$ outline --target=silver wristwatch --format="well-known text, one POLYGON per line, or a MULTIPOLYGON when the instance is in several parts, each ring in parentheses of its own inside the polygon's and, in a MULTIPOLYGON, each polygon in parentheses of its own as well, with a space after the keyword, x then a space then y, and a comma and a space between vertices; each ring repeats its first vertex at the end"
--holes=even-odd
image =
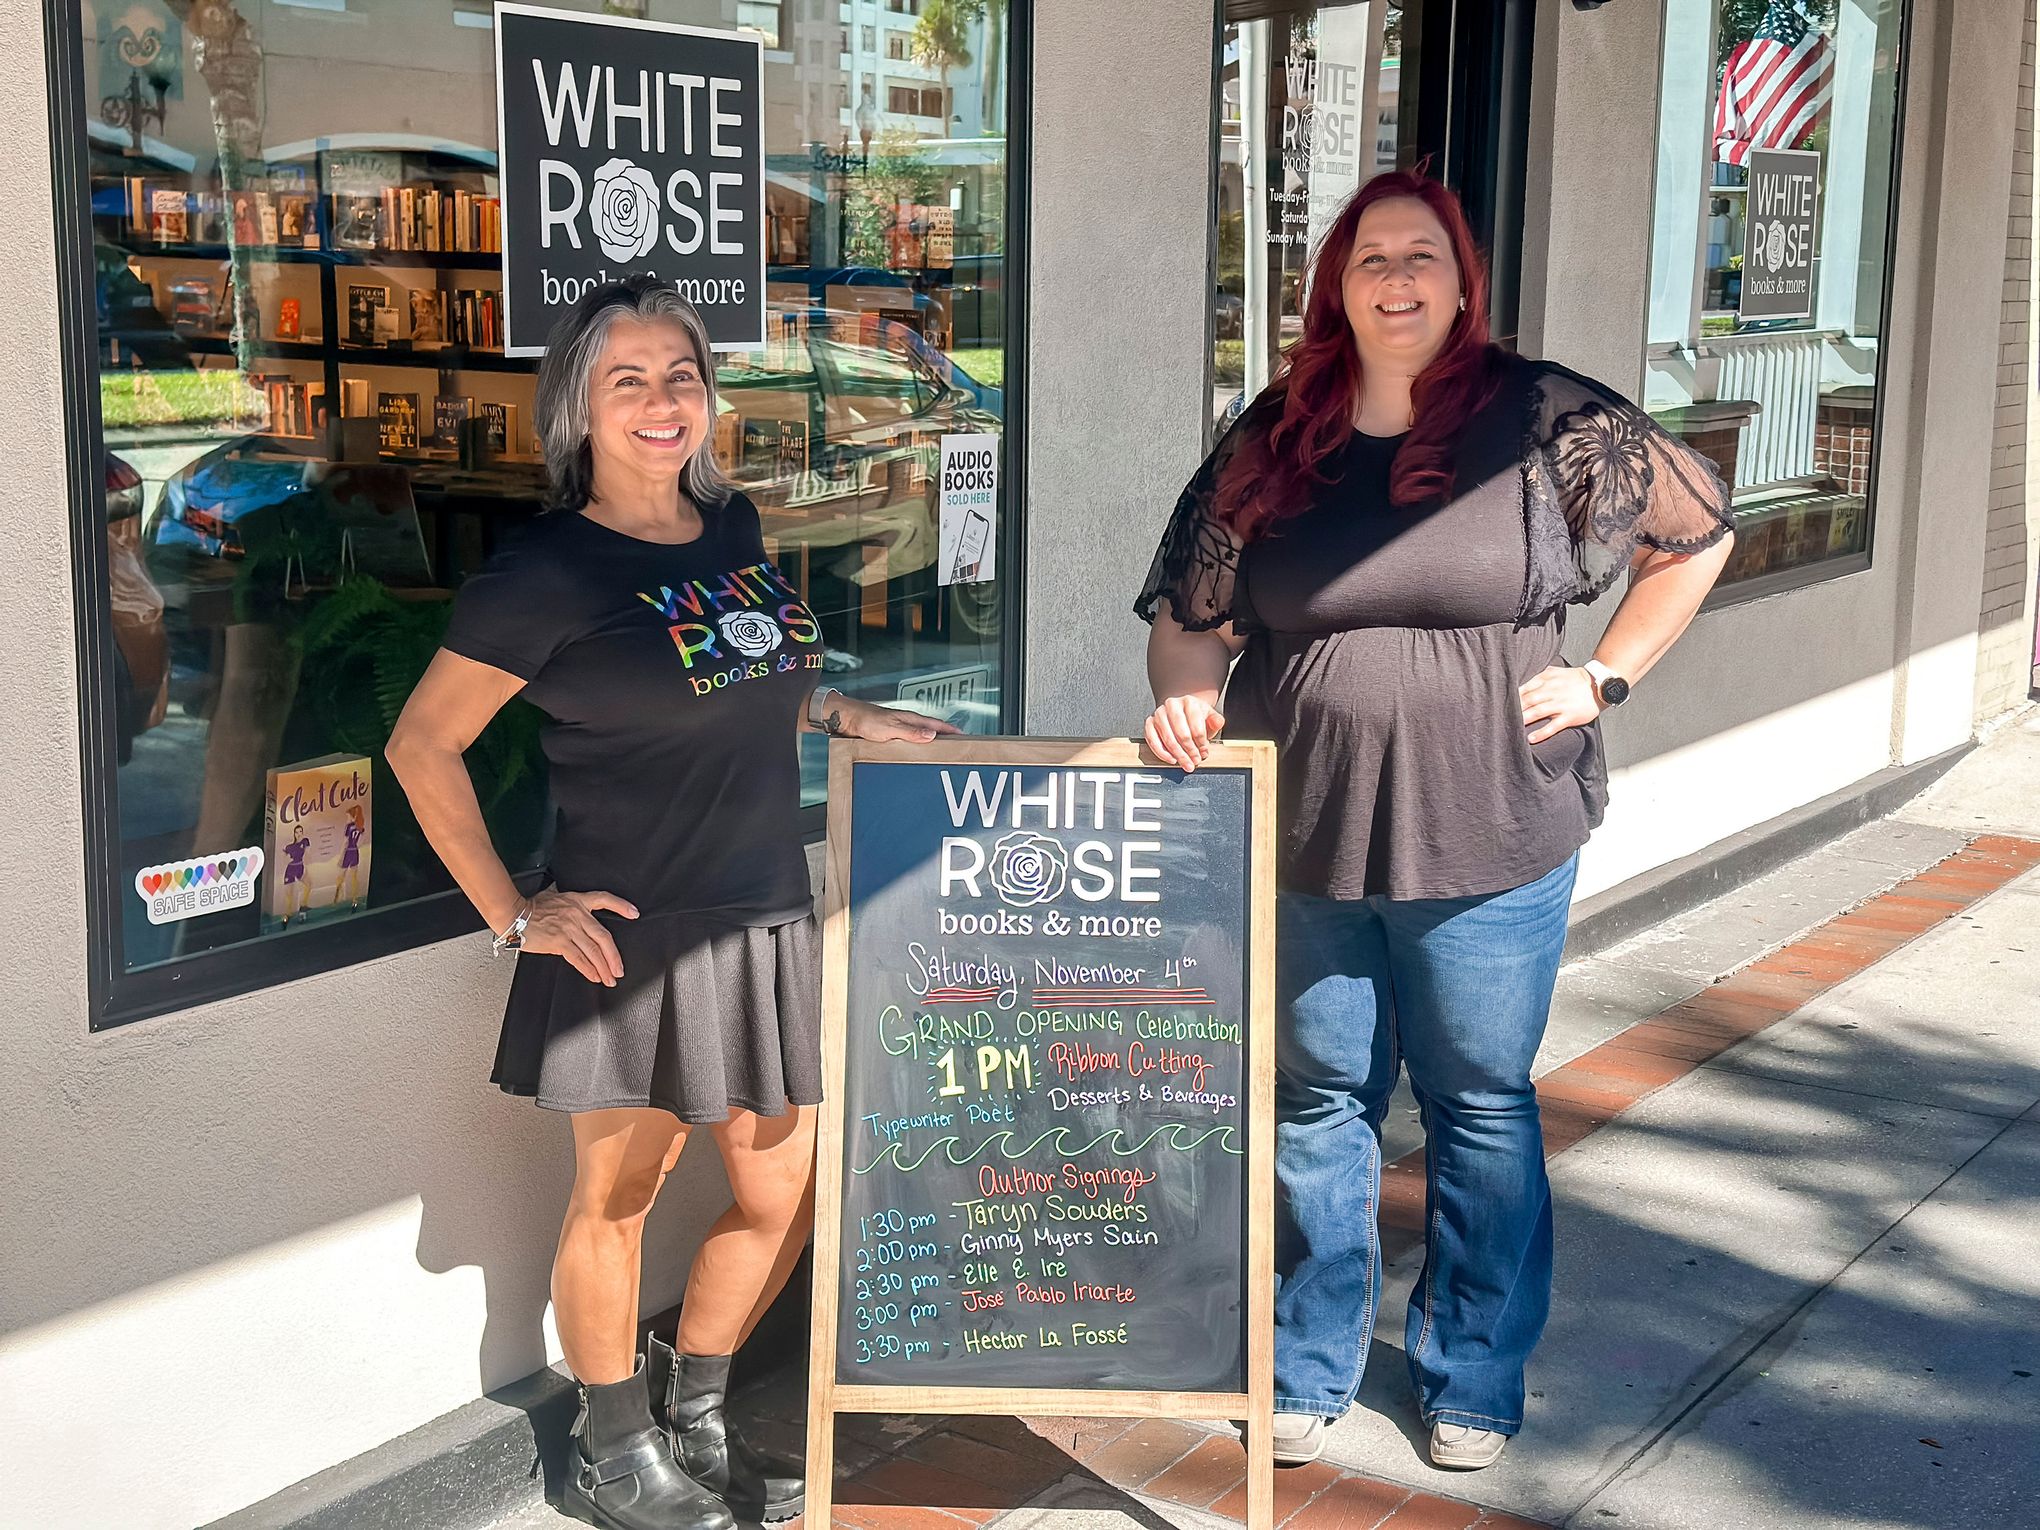
POLYGON ((1632 690, 1628 680, 1597 659, 1590 659, 1580 666, 1588 674, 1598 703, 1604 710, 1621 704, 1629 698, 1632 690))

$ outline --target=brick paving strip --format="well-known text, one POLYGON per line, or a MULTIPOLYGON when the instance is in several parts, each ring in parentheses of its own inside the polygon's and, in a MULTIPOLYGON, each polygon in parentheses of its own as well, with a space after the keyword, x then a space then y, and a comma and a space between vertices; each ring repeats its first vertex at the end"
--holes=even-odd
MULTIPOLYGON (((990 1524, 1075 1474, 1112 1488, 1244 1521, 1244 1465, 1238 1441, 1176 1420, 937 1418, 922 1420, 845 1416, 840 1422, 836 1525, 851 1530, 945 1530, 990 1524)), ((1980 835, 1959 852, 1540 1077, 1537 1083, 1547 1159, 1558 1155, 1645 1098, 1770 1026, 2040 864, 2040 841, 1980 835)), ((1376 1480, 1323 1461, 1276 1475, 1276 1522, 1290 1530, 1549 1530, 1535 1521, 1376 1480)), ((1385 1166, 1381 1215, 1384 1258, 1397 1260, 1420 1245, 1426 1195, 1423 1156, 1419 1150, 1385 1166)))

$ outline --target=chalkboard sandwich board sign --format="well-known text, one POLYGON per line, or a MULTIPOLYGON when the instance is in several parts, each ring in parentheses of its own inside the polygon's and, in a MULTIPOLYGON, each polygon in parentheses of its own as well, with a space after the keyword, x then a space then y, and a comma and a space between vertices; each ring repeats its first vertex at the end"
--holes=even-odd
POLYGON ((808 1474, 810 1523, 827 1525, 836 1412, 1153 1416, 1249 1420, 1249 1524, 1268 1525, 1272 1511, 1273 746, 1221 745, 1195 774, 1155 765, 1134 742, 956 738, 928 744, 831 744, 820 1135, 808 1474))

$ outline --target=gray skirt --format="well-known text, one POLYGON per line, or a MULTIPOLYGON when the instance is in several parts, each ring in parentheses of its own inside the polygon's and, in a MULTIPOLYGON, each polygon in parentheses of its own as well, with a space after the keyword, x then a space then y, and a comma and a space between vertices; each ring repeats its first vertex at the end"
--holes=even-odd
POLYGON ((690 1123, 720 1122, 734 1110, 772 1117, 821 1100, 819 1044, 819 930, 813 915, 772 927, 724 924, 694 915, 649 915, 634 921, 602 919, 617 942, 625 976, 614 988, 587 981, 560 956, 519 955, 492 1077, 505 1092, 535 1098, 540 1106, 571 1112, 624 1107, 656 1107, 690 1123))

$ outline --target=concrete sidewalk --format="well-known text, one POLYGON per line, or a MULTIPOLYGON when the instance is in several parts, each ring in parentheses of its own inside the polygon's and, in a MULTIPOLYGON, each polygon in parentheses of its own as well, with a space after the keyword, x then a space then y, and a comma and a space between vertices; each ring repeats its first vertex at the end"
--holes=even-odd
MULTIPOLYGON (((1418 1266, 1422 1139, 1407 1098, 1392 1113, 1384 1219, 1393 1263, 1360 1404, 1332 1430, 1324 1462, 1278 1475, 1278 1514, 1292 1530, 1459 1530, 1534 1525, 1730 1530, 1740 1526, 2011 1527, 2040 1523, 2040 805, 2040 712, 2001 732, 1898 818, 1871 825, 1694 913, 1564 970, 1540 1071, 1560 1235, 1553 1320, 1532 1368, 1526 1430, 1495 1469, 1465 1476, 1429 1468, 1400 1350, 1400 1315, 1418 1266)), ((837 1524, 879 1530, 1213 1527, 1241 1517, 1241 1451, 1231 1436, 1172 1421, 873 1418, 844 1421, 837 1524)), ((748 1397, 773 1445, 797 1448, 803 1406, 797 1378, 784 1377, 748 1397)), ((553 1523, 542 1508, 516 1525, 553 1523)))

